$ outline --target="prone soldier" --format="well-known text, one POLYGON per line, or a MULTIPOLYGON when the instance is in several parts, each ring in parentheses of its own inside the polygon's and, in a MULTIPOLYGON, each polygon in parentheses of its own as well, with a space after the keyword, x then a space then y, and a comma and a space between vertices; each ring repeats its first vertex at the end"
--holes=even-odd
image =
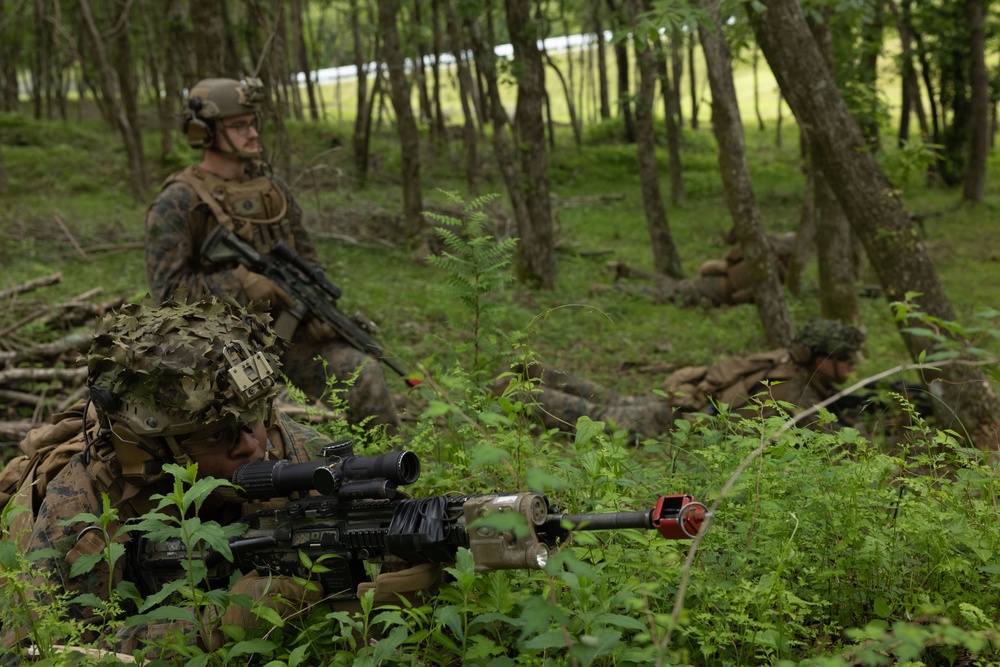
MULTIPOLYGON (((687 367, 676 370, 665 379, 661 388, 665 395, 621 395, 595 382, 536 364, 528 367, 526 373, 535 385, 521 397, 545 427, 571 431, 581 416, 611 423, 628 430, 633 440, 657 438, 672 430, 675 418, 699 412, 711 412, 716 404, 727 403, 736 414, 750 415, 758 409, 753 399, 763 394, 770 399, 806 409, 835 394, 837 385, 845 381, 854 367, 854 361, 865 339, 863 329, 826 319, 812 319, 800 330, 789 347, 741 357, 725 357, 708 366, 687 367)), ((519 373, 509 372, 500 376, 492 389, 496 395, 518 385, 510 381, 519 373)), ((773 408, 765 407, 761 414, 768 416, 775 413, 773 408)))

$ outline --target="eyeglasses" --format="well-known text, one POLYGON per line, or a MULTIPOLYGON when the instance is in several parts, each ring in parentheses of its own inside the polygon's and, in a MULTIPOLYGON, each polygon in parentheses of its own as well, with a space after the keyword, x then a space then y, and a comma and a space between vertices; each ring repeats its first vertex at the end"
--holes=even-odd
POLYGON ((259 123, 256 118, 250 121, 239 121, 221 125, 227 130, 232 131, 241 136, 247 136, 252 128, 255 132, 259 132, 259 123))

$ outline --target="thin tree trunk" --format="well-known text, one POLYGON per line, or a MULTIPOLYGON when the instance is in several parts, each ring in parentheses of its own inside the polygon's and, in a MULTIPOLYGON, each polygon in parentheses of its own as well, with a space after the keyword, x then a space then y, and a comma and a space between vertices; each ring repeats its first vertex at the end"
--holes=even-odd
MULTIPOLYGON (((748 5, 753 30, 790 106, 796 110, 796 116, 814 132, 812 148, 855 233, 861 240, 889 302, 907 300, 907 294, 919 294, 909 301, 922 313, 947 321, 955 320, 955 313, 939 280, 935 268, 907 212, 870 151, 858 124, 851 114, 810 33, 803 12, 796 0, 762 0, 763 12, 748 5)), ((948 365, 935 372, 925 372, 925 380, 936 380, 944 403, 950 410, 935 410, 942 426, 966 434, 978 447, 996 451, 1000 429, 1000 400, 981 371, 960 365, 948 365)), ((898 326, 912 359, 919 360, 928 352, 926 339, 906 331, 909 322, 904 321, 898 326)))
POLYGON ((411 89, 406 77, 397 24, 400 7, 400 0, 378 0, 378 20, 383 41, 384 55, 388 68, 391 99, 396 119, 401 151, 403 198, 404 231, 408 247, 416 251, 428 240, 424 238, 423 208, 420 176, 420 162, 419 139, 416 123, 410 101, 411 89))
MULTIPOLYGON (((636 140, 631 101, 629 67, 627 41, 619 40, 614 46, 617 70, 618 112, 623 119, 624 129, 624 143, 634 144, 636 140)), ((607 5, 610 11, 612 19, 612 25, 618 28, 623 28, 626 22, 622 16, 619 7, 615 5, 615 0, 607 0, 607 5)))
POLYGON ((441 97, 441 67, 440 60, 442 52, 442 35, 440 9, 440 0, 432 0, 431 4, 432 14, 432 42, 433 56, 432 74, 433 82, 432 87, 434 118, 432 126, 434 132, 441 143, 446 139, 446 126, 441 97))
POLYGON ((302 0, 293 0, 290 10, 292 17, 292 33, 294 41, 294 49, 298 62, 298 69, 304 74, 310 117, 314 121, 319 121, 319 111, 313 81, 310 75, 312 69, 305 40, 306 33, 303 22, 303 10, 302 0))
POLYGON ((675 207, 682 204, 687 200, 683 184, 680 151, 680 136, 681 132, 677 117, 673 112, 674 108, 672 101, 678 98, 673 89, 668 73, 666 51, 661 41, 658 37, 654 42, 664 107, 664 112, 668 149, 668 169, 671 186, 671 202, 675 207))
MULTIPOLYGON (((655 272, 678 279, 683 278, 683 270, 677 248, 673 241, 660 189, 653 120, 653 107, 658 76, 654 47, 642 31, 634 31, 636 56, 640 73, 638 90, 635 103, 636 109, 635 130, 636 134, 639 172, 644 211, 650 236, 655 272)), ((626 6, 631 24, 638 25, 638 16, 649 7, 641 0, 627 0, 626 6)))
POLYGON ((92 42, 93 51, 98 62, 103 100, 115 118, 117 128, 125 146, 129 173, 129 180, 131 192, 136 201, 144 201, 146 196, 145 178, 143 170, 142 146, 135 141, 135 135, 124 110, 118 102, 118 84, 114 70, 109 61, 105 51, 101 34, 96 25, 90 7, 89 0, 78 0, 83 22, 92 42))
POLYGON ((505 5, 508 28, 510 32, 518 83, 515 122, 516 145, 520 156, 520 176, 528 217, 520 221, 518 229, 521 241, 517 249, 517 273, 520 282, 532 284, 543 289, 552 289, 555 284, 556 267, 554 253, 554 238, 549 190, 548 159, 545 141, 545 126, 542 115, 542 105, 545 92, 544 68, 537 41, 542 33, 540 11, 532 18, 532 0, 506 0, 505 5))
POLYGON ((966 0, 966 11, 971 35, 970 48, 970 85, 971 89, 970 110, 970 143, 969 156, 963 181, 963 197, 964 201, 981 202, 984 195, 987 161, 989 150, 989 77, 985 60, 985 0, 966 0))
POLYGON ((523 192, 523 187, 511 149, 507 131, 508 118, 501 101, 493 45, 485 40, 481 26, 477 20, 469 19, 466 24, 467 30, 472 39, 477 71, 485 83, 484 98, 488 96, 487 106, 492 112, 494 156, 507 188, 518 229, 530 224, 530 216, 523 192))
POLYGON ((611 118, 609 85, 607 75, 607 69, 606 44, 604 38, 604 30, 600 16, 601 0, 593 0, 591 5, 592 17, 596 40, 595 48, 597 55, 597 68, 600 105, 600 120, 607 120, 611 118))
POLYGON ((459 96, 463 114, 463 143, 465 148, 466 162, 466 175, 469 191, 474 194, 478 194, 477 178, 478 168, 476 125, 475 109, 470 105, 471 89, 472 85, 467 63, 462 52, 464 48, 459 28, 458 18, 451 2, 445 2, 445 19, 453 54, 455 54, 456 66, 458 73, 459 96))
POLYGON ((572 93, 572 89, 566 78, 547 52, 544 52, 544 57, 547 64, 556 74, 564 91, 571 127, 573 129, 575 145, 579 151, 582 147, 582 135, 578 123, 576 108, 572 93))
POLYGON ((360 11, 357 0, 350 0, 349 9, 349 15, 354 47, 354 60, 357 70, 357 81, 356 114, 352 142, 356 179, 359 187, 364 188, 367 183, 368 169, 368 137, 367 126, 371 111, 368 104, 367 87, 368 74, 366 70, 367 65, 361 31, 360 11))
POLYGON ((697 130, 699 127, 699 101, 697 87, 695 60, 696 31, 689 31, 688 42, 689 86, 691 102, 691 113, 690 124, 691 128, 697 130))
POLYGON ((756 201, 747 165, 744 133, 733 80, 730 50, 719 25, 719 0, 698 0, 698 5, 709 13, 712 23, 699 23, 699 37, 706 62, 708 79, 712 95, 712 126, 718 145, 719 164, 727 203, 735 231, 746 260, 754 290, 754 299, 769 345, 774 348, 786 347, 793 337, 793 325, 784 295, 781 277, 766 235, 760 210, 756 201))

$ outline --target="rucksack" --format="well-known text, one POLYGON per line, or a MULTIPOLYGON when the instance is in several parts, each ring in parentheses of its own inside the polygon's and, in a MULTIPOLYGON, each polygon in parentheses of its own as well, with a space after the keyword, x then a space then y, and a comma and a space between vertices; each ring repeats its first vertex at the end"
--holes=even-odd
MULTIPOLYGON (((31 534, 36 516, 46 492, 48 484, 69 462, 73 456, 84 451, 85 443, 83 432, 85 402, 80 401, 66 411, 52 416, 50 423, 34 429, 27 434, 20 444, 22 454, 10 460, 0 472, 0 507, 6 508, 9 503, 26 507, 27 511, 17 514, 2 535, 3 539, 14 539, 23 547, 31 534)), ((87 414, 88 425, 98 418, 92 406, 87 414)))
POLYGON ((669 397, 673 407, 684 412, 699 412, 707 409, 711 399, 732 405, 735 409, 742 406, 748 398, 760 392, 764 387, 757 387, 762 380, 787 380, 795 363, 785 348, 743 357, 730 357, 722 359, 709 366, 687 367, 676 370, 665 379, 663 387, 669 397))

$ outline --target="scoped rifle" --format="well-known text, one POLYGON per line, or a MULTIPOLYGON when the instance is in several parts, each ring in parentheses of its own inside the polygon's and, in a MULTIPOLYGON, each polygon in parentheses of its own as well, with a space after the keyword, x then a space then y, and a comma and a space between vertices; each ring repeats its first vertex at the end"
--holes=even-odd
MULTIPOLYGON (((321 268, 309 265, 288 245, 280 241, 272 248, 273 259, 259 253, 248 243, 220 224, 209 234, 202 245, 201 255, 214 262, 238 262, 248 270, 265 276, 286 292, 292 298, 292 304, 282 311, 275 324, 275 331, 284 338, 290 339, 298 323, 311 316, 329 324, 335 332, 355 348, 373 356, 401 376, 406 377, 407 373, 392 360, 386 357, 384 345, 339 309, 336 304, 343 291, 327 279, 321 268)), ((414 380, 406 380, 411 386, 418 383, 414 380)))
POLYGON ((403 451, 374 456, 354 456, 350 440, 331 444, 322 451, 325 461, 302 463, 268 461, 245 464, 234 473, 232 481, 248 499, 269 499, 297 493, 314 493, 272 509, 261 510, 249 519, 247 532, 228 545, 238 569, 315 578, 333 599, 354 599, 359 582, 368 581, 363 562, 454 562, 459 546, 471 550, 477 571, 504 569, 541 569, 547 562, 550 550, 576 530, 656 529, 665 539, 685 539, 698 535, 706 508, 689 495, 662 496, 652 509, 643 511, 584 514, 555 513, 543 494, 522 492, 408 498, 399 493, 398 486, 415 482, 420 475, 420 461, 413 452, 403 451), (324 572, 311 575, 303 564, 300 551, 313 563, 322 560, 324 572), (496 522, 483 518, 505 513, 520 515, 524 520, 496 522))

